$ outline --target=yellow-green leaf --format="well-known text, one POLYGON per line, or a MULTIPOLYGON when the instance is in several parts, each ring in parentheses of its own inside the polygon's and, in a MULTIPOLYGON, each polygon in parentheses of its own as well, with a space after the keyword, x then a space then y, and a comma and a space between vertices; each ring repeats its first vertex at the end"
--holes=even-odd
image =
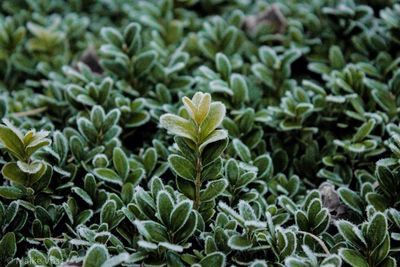
POLYGON ((28 175, 21 170, 15 162, 11 162, 5 164, 2 169, 2 175, 9 180, 17 184, 23 184, 27 181, 28 177, 28 175))
POLYGON ((200 130, 200 140, 203 140, 208 137, 208 135, 212 133, 222 122, 223 118, 225 117, 226 109, 224 105, 220 102, 215 102, 210 105, 210 109, 208 114, 207 116, 201 125, 200 130))
POLYGON ((173 114, 165 114, 160 117, 160 123, 162 127, 166 129, 172 134, 183 137, 188 138, 194 141, 196 141, 196 132, 193 123, 188 120, 173 114))
POLYGON ((23 160, 24 158, 25 153, 24 146, 22 141, 19 137, 18 134, 8 127, 4 125, 0 125, 0 140, 7 149, 15 156, 19 159, 23 160))

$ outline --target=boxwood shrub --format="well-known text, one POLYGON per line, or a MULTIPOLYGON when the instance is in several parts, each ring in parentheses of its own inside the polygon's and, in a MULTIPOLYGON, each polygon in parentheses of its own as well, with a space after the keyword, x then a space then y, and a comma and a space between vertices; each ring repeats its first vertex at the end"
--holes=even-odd
POLYGON ((291 267, 396 267, 400 257, 400 2, 396 0, 269 0, 2 0, 0 7, 0 266, 11 267, 33 266, 96 267, 127 266, 183 266, 206 267, 241 266, 264 267, 284 266, 291 267))

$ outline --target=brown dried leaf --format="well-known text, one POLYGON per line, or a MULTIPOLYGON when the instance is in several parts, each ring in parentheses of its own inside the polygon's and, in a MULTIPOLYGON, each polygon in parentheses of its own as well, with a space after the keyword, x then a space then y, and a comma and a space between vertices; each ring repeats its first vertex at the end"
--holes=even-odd
POLYGON ((323 182, 319 187, 319 190, 321 195, 322 201, 324 207, 328 208, 334 220, 345 217, 346 211, 346 206, 341 203, 340 198, 333 185, 327 182, 323 182))
POLYGON ((263 12, 256 15, 246 17, 243 24, 243 28, 246 32, 250 34, 254 34, 257 30, 260 24, 264 24, 267 26, 271 26, 276 29, 276 33, 281 34, 285 32, 287 25, 286 19, 282 13, 277 5, 272 5, 263 12))
POLYGON ((99 74, 103 73, 103 70, 99 62, 99 58, 96 53, 95 49, 93 47, 89 47, 84 51, 79 60, 80 61, 87 65, 92 71, 99 74))

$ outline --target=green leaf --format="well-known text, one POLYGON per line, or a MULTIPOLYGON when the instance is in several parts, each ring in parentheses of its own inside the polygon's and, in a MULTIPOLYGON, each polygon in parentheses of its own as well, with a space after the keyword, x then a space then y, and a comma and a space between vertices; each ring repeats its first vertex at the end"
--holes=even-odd
POLYGON ((226 258, 225 254, 224 254, 220 252, 216 252, 209 254, 205 257, 199 262, 200 266, 205 267, 212 267, 210 266, 217 267, 221 267, 225 266, 225 258, 226 258))
MULTIPOLYGON (((38 137, 35 136, 35 139, 29 143, 26 147, 26 156, 30 156, 35 152, 41 148, 45 146, 47 146, 51 143, 50 139, 38 137)), ((47 136, 48 131, 43 134, 43 136, 47 136)), ((37 135, 41 134, 39 133, 41 132, 37 133, 35 134, 37 135)))
POLYGON ((153 199, 147 191, 146 191, 142 188, 138 186, 136 189, 135 198, 137 204, 141 211, 147 215, 149 217, 153 217, 156 208, 156 204, 155 204, 153 199))
POLYGON ((330 265, 336 266, 340 266, 342 265, 342 261, 340 257, 339 256, 335 254, 331 254, 331 255, 326 257, 321 263, 321 265, 326 266, 326 267, 330 265))
POLYGON ((218 51, 217 50, 212 43, 212 42, 205 38, 201 38, 199 41, 198 45, 200 49, 204 54, 206 56, 211 59, 213 59, 215 55, 218 51))
POLYGON ((232 158, 228 160, 225 165, 225 174, 226 174, 230 184, 232 185, 236 185, 237 181, 238 181, 240 172, 239 170, 239 166, 236 160, 232 158))
POLYGON ((154 169, 157 163, 157 160, 158 156, 156 151, 154 148, 151 148, 147 149, 143 156, 143 164, 147 173, 151 173, 154 169))
POLYGON ((61 132, 55 130, 53 138, 54 142, 54 149, 58 154, 60 157, 60 162, 64 162, 66 159, 68 152, 68 142, 66 138, 61 132))
POLYGON ((30 249, 28 252, 30 263, 36 266, 42 266, 47 264, 48 262, 46 255, 40 251, 36 249, 30 249))
POLYGON ((236 187, 240 188, 245 186, 252 182, 253 181, 257 178, 257 174, 254 172, 247 172, 240 176, 236 183, 236 187))
POLYGON ((309 229, 309 224, 307 216, 304 211, 300 210, 298 210, 295 215, 296 223, 300 230, 304 231, 308 231, 309 229))
POLYGON ((184 247, 181 246, 176 244, 172 244, 168 242, 160 242, 159 245, 160 246, 172 251, 178 252, 182 252, 184 248, 184 247))
POLYGON ((278 57, 275 51, 272 47, 264 46, 263 46, 258 50, 258 54, 261 60, 265 65, 270 66, 274 65, 278 61, 278 57))
POLYGON ((337 226, 340 233, 346 241, 350 242, 352 245, 356 247, 361 249, 365 247, 366 243, 364 239, 360 230, 353 224, 349 222, 344 220, 339 220, 341 221, 337 221, 337 226))
POLYGON ((290 267, 308 267, 308 264, 301 258, 289 257, 285 259, 285 266, 290 267))
POLYGON ((137 76, 141 76, 147 73, 154 65, 156 61, 157 55, 155 51, 148 51, 140 54, 137 58, 135 62, 135 68, 137 76))
POLYGON ((171 134, 183 137, 190 139, 195 142, 196 142, 196 132, 194 126, 190 121, 178 116, 171 114, 165 114, 160 117, 160 122, 161 126, 168 130, 171 134))
POLYGON ((201 125, 200 130, 200 140, 202 140, 202 142, 221 124, 224 117, 225 117, 226 109, 224 105, 220 102, 214 102, 212 103, 211 103, 209 112, 207 116, 201 125))
POLYGON ((346 64, 341 50, 340 47, 336 46, 331 46, 330 50, 329 51, 329 57, 330 63, 334 69, 342 69, 345 65, 346 64))
POLYGON ((238 156, 245 162, 250 162, 251 160, 251 153, 249 149, 242 141, 238 139, 234 139, 232 143, 235 150, 238 156))
POLYGON ((19 137, 20 133, 17 133, 8 127, 4 125, 0 125, 0 140, 7 149, 15 156, 20 160, 24 160, 25 156, 25 150, 24 145, 22 141, 22 138, 19 137))
POLYGON ((123 263, 129 260, 129 254, 125 252, 124 252, 110 258, 104 262, 101 266, 102 267, 110 267, 119 266, 123 263))
POLYGON ((17 184, 25 184, 28 180, 28 174, 25 173, 19 168, 17 163, 13 162, 9 162, 4 165, 2 169, 2 175, 7 179, 17 184))
POLYGON ((90 115, 90 119, 96 129, 99 130, 101 129, 103 122, 105 118, 105 114, 104 109, 100 106, 94 106, 91 111, 90 115))
POLYGON ((176 231, 180 229, 185 224, 189 217, 190 213, 191 213, 193 204, 192 201, 186 200, 185 200, 176 205, 172 211, 169 221, 171 222, 171 230, 176 231))
POLYGON ((248 249, 252 247, 252 243, 246 236, 234 235, 230 237, 228 242, 228 246, 234 250, 238 250, 243 251, 248 249))
POLYGON ((366 260, 357 250, 343 248, 339 250, 339 252, 340 256, 349 264, 353 267, 364 267, 369 266, 368 262, 366 260))
POLYGON ((115 29, 111 27, 106 27, 102 28, 100 33, 103 38, 108 42, 118 47, 122 47, 124 40, 123 42, 123 38, 120 32, 119 32, 115 29))
POLYGON ((368 136, 375 126, 375 121, 376 120, 370 119, 361 126, 358 129, 355 135, 353 136, 352 141, 355 142, 360 142, 367 136, 368 136))
POLYGON ((131 171, 131 172, 128 176, 125 181, 125 183, 131 183, 136 186, 137 185, 138 185, 145 176, 145 172, 142 168, 138 168, 138 169, 131 171))
POLYGON ((138 246, 147 250, 154 250, 158 249, 158 245, 151 242, 145 241, 146 240, 142 240, 138 241, 138 246))
POLYGON ((181 267, 185 267, 186 266, 182 260, 180 255, 174 252, 170 251, 169 250, 166 254, 167 257, 166 262, 167 266, 181 267))
POLYGON ((145 111, 140 111, 132 114, 131 114, 130 118, 126 121, 125 126, 131 128, 138 127, 144 124, 150 120, 150 115, 145 111))
POLYGON ((225 80, 226 79, 230 76, 232 69, 229 59, 222 53, 217 53, 216 56, 216 66, 218 71, 222 76, 225 80))
POLYGON ((383 240, 373 251, 370 257, 374 259, 376 264, 382 262, 388 255, 390 251, 390 238, 388 233, 387 232, 383 240))
POLYGON ((141 221, 137 220, 136 219, 135 224, 140 234, 144 236, 146 240, 152 241, 155 242, 168 242, 168 236, 167 229, 162 225, 153 221, 147 220, 149 221, 141 221))
POLYGON ((342 187, 338 189, 338 193, 342 201, 348 206, 352 209, 361 214, 364 210, 364 206, 363 201, 359 195, 353 191, 345 187, 342 187))
POLYGON ((367 193, 366 198, 368 203, 372 205, 377 211, 381 211, 381 212, 385 211, 388 207, 387 199, 380 194, 379 193, 371 192, 369 193, 367 193))
POLYGON ((196 160, 196 157, 194 149, 196 149, 192 147, 192 141, 182 137, 176 136, 174 139, 177 146, 178 146, 179 150, 181 153, 181 155, 183 155, 189 160, 193 162, 197 161, 196 160))
POLYGON ((36 173, 31 175, 30 180, 31 185, 34 190, 38 192, 45 189, 49 185, 51 178, 53 174, 53 169, 50 165, 49 163, 43 163, 40 171, 36 173))
POLYGON ((92 106, 96 105, 96 101, 91 98, 90 96, 82 94, 81 94, 76 97, 76 101, 77 101, 83 104, 83 105, 92 106))
POLYGON ((388 194, 390 194, 394 186, 395 188, 396 186, 396 180, 397 180, 394 176, 393 172, 388 168, 383 166, 377 166, 376 170, 376 174, 379 184, 380 188, 386 192, 388 194))
POLYGON ((112 109, 106 116, 105 120, 103 122, 103 127, 107 129, 111 128, 112 126, 116 125, 119 119, 121 114, 120 110, 116 109, 112 109))
MULTIPOLYGON (((97 100, 98 104, 103 105, 108 98, 109 95, 112 87, 113 85, 113 80, 109 77, 108 77, 104 79, 103 80, 99 86, 98 95, 97 100)), ((110 125, 104 125, 104 121, 103 119, 103 125, 106 127, 110 125)))
POLYGON ((251 66, 251 70, 254 75, 262 82, 266 85, 272 88, 273 88, 273 75, 269 69, 265 66, 260 63, 256 63, 251 66))
POLYGON ((130 23, 126 28, 125 26, 124 34, 124 38, 128 46, 130 52, 135 54, 140 49, 141 45, 141 38, 140 34, 141 30, 141 25, 137 23, 130 23))
POLYGON ((93 203, 92 199, 87 192, 82 189, 78 187, 74 187, 70 190, 73 191, 75 193, 84 201, 89 205, 93 205, 93 203))
POLYGON ((205 166, 217 160, 220 156, 227 146, 229 141, 228 142, 228 138, 226 138, 210 144, 203 150, 202 155, 203 162, 202 162, 204 167, 205 166))
POLYGON ((387 231, 387 223, 385 215, 379 212, 374 214, 368 225, 367 232, 367 241, 372 250, 373 249, 374 249, 380 244, 384 241, 387 231))
POLYGON ((193 181, 190 181, 182 178, 178 176, 176 180, 177 187, 181 193, 182 193, 187 197, 190 199, 194 199, 195 197, 195 186, 193 181))
POLYGON ((126 155, 121 148, 117 147, 115 147, 113 151, 113 161, 114 167, 119 176, 120 177, 124 180, 128 176, 129 170, 129 164, 128 159, 126 155))
POLYGON ((230 82, 232 90, 234 93, 233 97, 233 101, 236 103, 240 103, 246 101, 248 98, 248 89, 246 81, 243 77, 243 76, 236 74, 232 74, 231 77, 230 82))
POLYGON ((293 121, 290 119, 285 119, 280 123, 280 127, 285 131, 298 130, 302 128, 302 127, 301 123, 297 121, 293 121))
POLYGON ((322 203, 320 199, 319 198, 316 198, 312 199, 307 208, 307 213, 309 218, 315 218, 317 214, 321 211, 322 207, 322 203))
POLYGON ((19 199, 23 197, 24 196, 24 192, 20 189, 16 187, 10 186, 0 186, 0 196, 7 199, 19 199))
POLYGON ((43 167, 43 163, 39 161, 35 161, 29 164, 24 162, 18 161, 17 162, 18 168, 22 171, 27 174, 34 174, 39 172, 43 167))
POLYGON ((100 179, 105 181, 108 182, 120 185, 124 184, 119 176, 119 175, 112 170, 107 168, 97 168, 93 170, 93 174, 100 179))
POLYGON ((382 267, 396 267, 397 265, 397 263, 395 259, 391 257, 387 257, 383 262, 381 262, 379 266, 382 267))
POLYGON ((109 200, 102 206, 100 214, 100 223, 106 223, 111 227, 116 214, 116 208, 117 210, 116 202, 113 200, 109 200))
POLYGON ((371 94, 373 98, 378 104, 382 109, 390 114, 395 114, 397 109, 396 104, 396 97, 393 95, 388 91, 377 89, 373 90, 372 90, 371 94))
POLYGON ((14 258, 15 255, 17 250, 16 241, 15 235, 14 232, 7 232, 2 238, 0 242, 0 249, 1 260, 11 259, 14 258))
POLYGON ((78 214, 78 216, 76 218, 76 223, 77 225, 81 224, 85 224, 88 221, 93 217, 93 211, 91 210, 85 210, 78 214))
POLYGON ((94 244, 87 250, 83 263, 82 267, 98 267, 100 266, 108 260, 109 256, 109 255, 108 251, 104 245, 98 244, 94 244))
POLYGON ((217 178, 219 178, 220 175, 222 170, 222 160, 221 158, 217 158, 216 160, 202 168, 201 175, 201 181, 213 180, 217 178))
POLYGON ((198 92, 193 96, 192 100, 186 97, 185 96, 182 100, 186 109, 191 118, 195 121, 197 125, 201 125, 204 120, 209 112, 210 108, 211 99, 211 95, 207 93, 204 93, 198 92))
POLYGON ((243 220, 250 221, 256 221, 257 219, 256 215, 253 208, 250 205, 247 201, 241 200, 240 199, 238 207, 240 215, 245 219, 243 220))
MULTIPOLYGON (((256 260, 249 266, 252 267, 268 267, 267 263, 263 260, 256 260)), ((286 266, 291 267, 296 267, 294 266, 298 267, 295 265, 291 265, 289 264, 285 261, 286 266)), ((307 265, 299 265, 302 267, 307 267, 307 265)))
POLYGON ((202 143, 199 147, 200 152, 202 152, 206 146, 210 144, 227 138, 228 136, 228 134, 226 130, 216 130, 210 134, 206 139, 202 141, 202 143))
POLYGON ((160 191, 157 196, 157 211, 160 218, 164 225, 169 226, 171 222, 170 220, 170 216, 174 207, 172 206, 174 205, 173 200, 168 192, 164 190, 160 191))
POLYGON ((225 189, 228 185, 228 181, 227 183, 226 179, 220 179, 218 180, 212 181, 208 183, 207 182, 206 189, 201 191, 201 197, 200 195, 201 201, 208 201, 214 199, 224 192, 225 189))
POLYGON ((245 220, 245 219, 234 210, 225 203, 223 202, 219 202, 218 206, 222 211, 233 218, 237 221, 242 225, 244 224, 245 220))
POLYGON ((199 214, 194 212, 191 212, 188 219, 183 227, 182 227, 173 235, 177 238, 175 240, 178 242, 183 242, 189 239, 195 232, 198 227, 201 227, 200 222, 201 219, 199 214))
POLYGON ((172 170, 179 176, 185 179, 190 181, 194 181, 196 173, 195 169, 193 165, 190 161, 183 157, 178 155, 171 155, 168 157, 168 161, 172 170))
POLYGON ((89 120, 86 118, 82 117, 77 120, 77 124, 79 132, 89 141, 94 142, 97 140, 97 131, 96 129, 90 120, 89 120))

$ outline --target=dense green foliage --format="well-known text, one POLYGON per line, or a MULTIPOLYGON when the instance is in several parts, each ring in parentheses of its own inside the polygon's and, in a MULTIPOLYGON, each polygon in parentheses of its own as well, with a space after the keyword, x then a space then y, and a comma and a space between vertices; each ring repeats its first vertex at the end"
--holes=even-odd
POLYGON ((395 267, 400 257, 400 2, 393 0, 107 0, 2 0, 0 4, 0 161, 1 174, 0 195, 0 266, 81 266, 86 267, 137 266, 248 266, 329 267, 344 266, 367 267, 395 267))

